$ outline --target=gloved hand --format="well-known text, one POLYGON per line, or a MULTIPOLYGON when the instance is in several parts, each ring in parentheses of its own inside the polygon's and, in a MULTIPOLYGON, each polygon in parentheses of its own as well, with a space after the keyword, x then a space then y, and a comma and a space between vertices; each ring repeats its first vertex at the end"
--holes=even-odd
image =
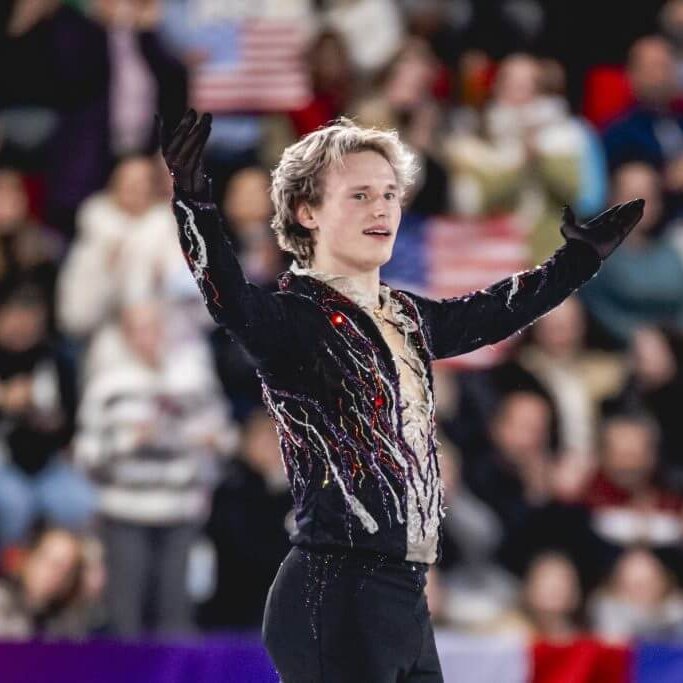
POLYGON ((162 153, 174 182, 174 188, 198 200, 210 200, 210 182, 205 173, 202 162, 202 153, 210 133, 212 118, 211 114, 205 112, 197 122, 197 112, 193 109, 189 109, 173 132, 169 135, 165 134, 162 118, 156 117, 162 153))
POLYGON ((560 229, 566 240, 575 239, 583 241, 591 245, 603 261, 611 254, 642 218, 645 201, 641 198, 626 203, 615 205, 592 219, 585 224, 577 224, 573 211, 568 207, 564 207, 563 218, 563 223, 560 229))

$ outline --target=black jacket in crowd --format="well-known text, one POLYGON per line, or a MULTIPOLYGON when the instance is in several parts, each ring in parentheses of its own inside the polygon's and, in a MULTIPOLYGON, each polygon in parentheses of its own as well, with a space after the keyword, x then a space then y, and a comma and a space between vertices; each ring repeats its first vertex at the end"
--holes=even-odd
MULTIPOLYGON (((428 440, 429 472, 419 475, 415 454, 402 435, 399 376, 389 348, 375 323, 358 305, 328 285, 312 277, 287 271, 278 277, 279 292, 266 292, 247 281, 224 230, 217 206, 176 194, 173 203, 183 250, 213 318, 243 345, 256 365, 265 404, 276 423, 283 459, 293 493, 297 529, 290 538, 294 544, 323 549, 338 547, 377 552, 398 559, 405 559, 407 550, 407 493, 417 476, 438 476, 432 400, 428 440)), ((485 290, 452 299, 432 300, 406 291, 392 290, 391 295, 418 327, 410 336, 427 370, 430 393, 432 389, 431 362, 500 341, 552 309, 597 272, 601 259, 590 245, 572 239, 542 265, 499 282, 485 290)), ((433 495, 440 496, 440 487, 434 487, 433 495)))

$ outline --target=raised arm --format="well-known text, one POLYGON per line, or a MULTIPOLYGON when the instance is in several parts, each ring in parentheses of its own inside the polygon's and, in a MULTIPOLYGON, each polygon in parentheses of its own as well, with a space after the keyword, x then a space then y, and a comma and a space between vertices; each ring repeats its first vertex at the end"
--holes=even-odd
POLYGON ((433 300, 411 294, 423 317, 430 347, 435 358, 443 358, 470 352, 482 346, 495 343, 524 328, 559 304, 575 290, 596 274, 602 261, 616 248, 642 217, 644 200, 635 200, 626 204, 614 206, 585 225, 578 225, 571 210, 566 209, 561 230, 567 242, 547 261, 533 269, 516 274, 493 285, 487 289, 451 299, 433 300))
POLYGON ((189 110, 171 135, 166 137, 161 133, 163 155, 174 181, 173 207, 178 225, 181 247, 210 313, 216 322, 227 329, 244 347, 257 362, 282 353, 292 353, 297 347, 294 337, 297 328, 292 318, 292 312, 283 299, 287 295, 268 292, 247 281, 225 230, 223 220, 215 204, 211 201, 210 184, 202 165, 201 156, 211 129, 211 114, 204 114, 198 121, 196 112, 189 110))

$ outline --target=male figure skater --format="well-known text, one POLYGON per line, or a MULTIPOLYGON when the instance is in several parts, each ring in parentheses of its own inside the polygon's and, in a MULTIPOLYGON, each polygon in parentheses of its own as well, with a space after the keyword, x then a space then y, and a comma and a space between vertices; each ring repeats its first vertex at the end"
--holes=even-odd
POLYGON ((389 287, 379 279, 379 267, 390 259, 401 215, 401 202, 415 171, 414 158, 395 133, 361 128, 346 119, 310 133, 286 149, 272 175, 273 227, 281 247, 295 257, 290 269, 278 277, 279 291, 270 294, 247 282, 225 233, 200 160, 210 129, 212 117, 189 111, 162 148, 175 185, 174 205, 182 247, 213 318, 243 345, 257 365, 265 403, 277 427, 283 460, 295 500, 296 529, 291 538, 294 547, 283 562, 268 595, 263 628, 264 643, 285 683, 435 683, 443 680, 424 594, 426 570, 438 558, 442 495, 435 435, 431 361, 460 354, 503 339, 550 310, 595 274, 602 262, 642 217, 643 200, 615 206, 582 227, 567 209, 561 231, 567 241, 546 263, 467 296, 437 301, 389 287))

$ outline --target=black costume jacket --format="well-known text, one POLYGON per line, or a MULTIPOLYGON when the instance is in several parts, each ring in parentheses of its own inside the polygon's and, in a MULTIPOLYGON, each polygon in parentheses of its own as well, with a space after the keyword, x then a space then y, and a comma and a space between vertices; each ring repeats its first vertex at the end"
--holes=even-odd
MULTIPOLYGON (((265 405, 276 423, 283 459, 294 497, 297 528, 291 539, 294 544, 317 548, 341 547, 372 551, 405 560, 407 545, 407 487, 427 484, 415 478, 439 480, 432 401, 428 449, 430 461, 426 472, 415 466, 416 454, 403 439, 399 379, 392 355, 376 324, 357 304, 316 278, 287 271, 278 277, 279 292, 267 292, 246 281, 215 206, 175 194, 174 205, 182 248, 212 317, 243 345, 258 367, 265 405)), ((552 309, 597 272, 601 261, 594 248, 582 242, 571 240, 542 265, 499 282, 485 290, 452 299, 432 300, 399 289, 390 292, 418 327, 410 337, 427 369, 430 392, 432 388, 430 361, 461 354, 504 339, 552 309)), ((441 496, 441 486, 432 486, 432 496, 441 496)))

